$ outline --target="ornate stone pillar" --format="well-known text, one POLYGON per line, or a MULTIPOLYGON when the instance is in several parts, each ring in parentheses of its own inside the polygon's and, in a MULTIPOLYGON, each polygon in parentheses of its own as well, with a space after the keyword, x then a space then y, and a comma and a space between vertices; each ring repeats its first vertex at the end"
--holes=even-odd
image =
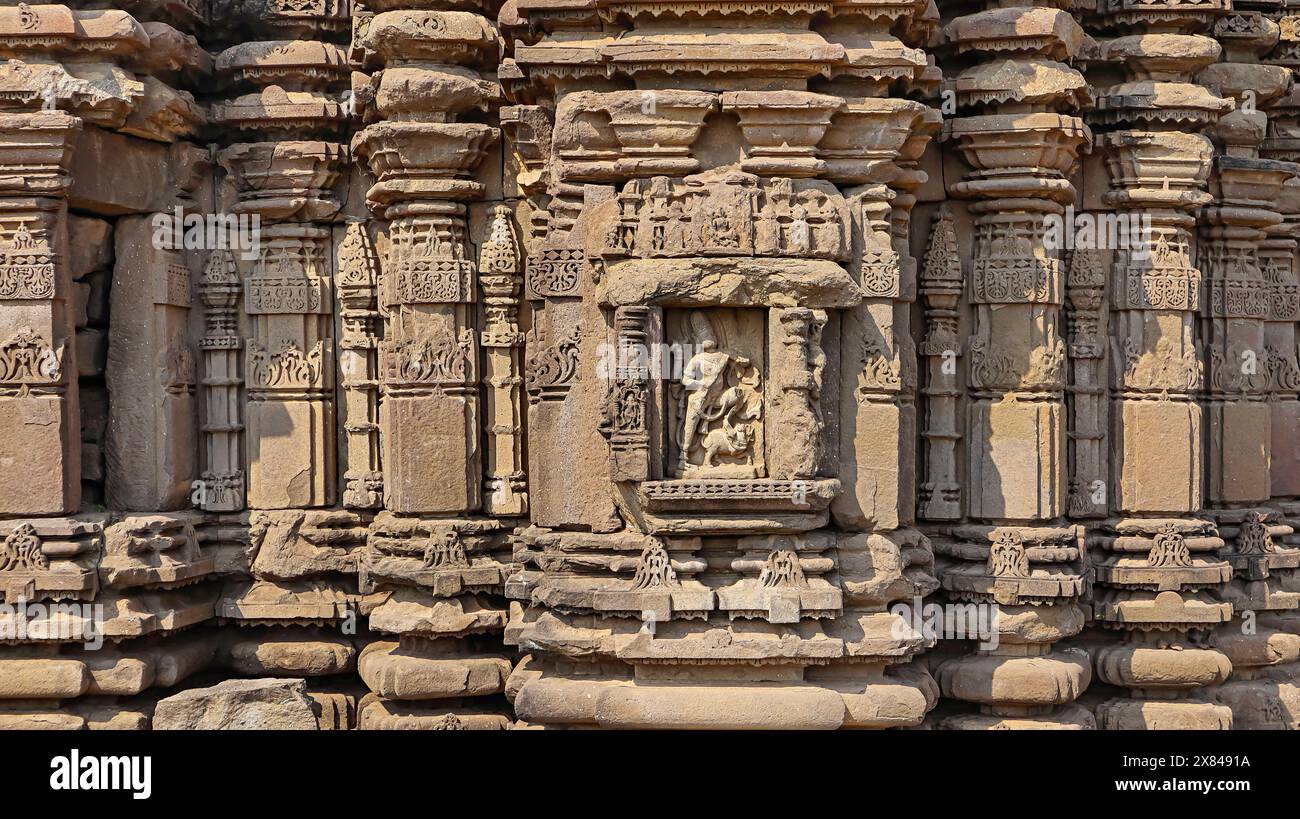
POLYGON ((82 124, 77 118, 58 112, 0 114, 0 186, 0 228, 5 246, 5 264, 0 270, 0 285, 7 293, 0 302, 0 435, 0 510, 5 515, 74 513, 79 510, 81 476, 75 346, 69 301, 71 284, 66 270, 66 205, 63 198, 71 181, 67 172, 73 141, 82 124), (41 470, 24 469, 23 464, 43 463, 41 470))
POLYGON ((959 520, 962 516, 962 482, 959 475, 961 431, 959 408, 963 394, 958 385, 958 369, 963 347, 958 331, 958 304, 964 283, 953 217, 945 204, 937 214, 932 226, 921 273, 920 288, 925 307, 925 333, 919 352, 925 357, 924 422, 921 434, 925 443, 923 480, 920 485, 918 517, 927 521, 959 520))
POLYGON ((243 406, 240 394, 242 382, 240 361, 244 345, 243 339, 238 330, 238 311, 241 290, 240 275, 232 254, 228 250, 216 249, 209 254, 197 287, 205 310, 205 332, 199 343, 203 356, 202 383, 203 409, 201 413, 204 447, 200 508, 214 512, 233 512, 244 508, 246 481, 243 453, 243 406))
POLYGON ((1132 699, 1112 698, 1098 704, 1096 714, 1101 728, 1221 728, 1232 722, 1226 709, 1195 701, 1194 690, 1221 682, 1230 666, 1204 635, 1231 612, 1205 591, 1227 580, 1231 570, 1213 554, 1222 543, 1211 523, 1196 516, 1202 505, 1204 430, 1196 399, 1203 384, 1194 316, 1203 305, 1202 271, 1192 260, 1192 212, 1212 199, 1205 190, 1213 153, 1211 142, 1199 133, 1232 107, 1211 90, 1190 83, 1191 77, 1218 57, 1220 46, 1202 35, 1224 11, 1216 4, 1162 10, 1122 4, 1089 19, 1100 38, 1097 59, 1090 67, 1097 80, 1097 105, 1092 115, 1110 184, 1101 201, 1119 214, 1119 243, 1077 254, 1081 281, 1095 278, 1081 271, 1110 261, 1109 319, 1111 480, 1104 495, 1113 516, 1095 528, 1090 541, 1097 562, 1093 614, 1111 642, 1097 650, 1095 658, 1099 680, 1132 691, 1132 699))
POLYGON ((250 86, 256 89, 213 106, 213 119, 228 127, 273 138, 266 141, 237 143, 223 150, 219 157, 236 200, 229 211, 237 217, 256 217, 257 248, 252 259, 239 259, 244 270, 242 324, 246 337, 244 370, 248 506, 255 508, 331 506, 335 497, 333 268, 330 225, 342 205, 334 189, 349 160, 346 146, 330 141, 272 139, 288 131, 330 133, 348 118, 332 89, 348 78, 343 50, 331 43, 266 41, 233 46, 220 54, 216 68, 234 93, 250 86))
POLYGON ((1213 509, 1261 503, 1269 498, 1269 409, 1264 403, 1268 378, 1263 322, 1269 314, 1268 293, 1256 248, 1268 229, 1282 220, 1274 205, 1295 165, 1258 157, 1268 118, 1261 108, 1289 91, 1292 80, 1289 68, 1258 64, 1258 56, 1277 43, 1278 26, 1257 11, 1237 11, 1217 22, 1214 32, 1224 50, 1221 61, 1202 70, 1197 79, 1236 101, 1236 110, 1224 115, 1210 133, 1218 150, 1210 183, 1214 201, 1200 211, 1201 241, 1197 259, 1205 274, 1207 301, 1202 306, 1202 335, 1206 345, 1207 371, 1206 417, 1209 446, 1207 505, 1213 509))
POLYGON ((359 658, 358 671, 372 693, 361 706, 360 727, 500 728, 509 722, 499 695, 512 668, 495 635, 505 626, 506 613, 497 597, 505 583, 510 519, 479 517, 485 511, 498 516, 526 514, 529 502, 522 467, 520 332, 516 322, 518 253, 508 207, 492 211, 477 255, 470 237, 474 204, 489 195, 490 164, 483 160, 500 136, 496 127, 476 121, 499 104, 500 88, 488 70, 499 62, 500 44, 495 28, 479 12, 454 3, 384 2, 355 22, 352 51, 364 69, 373 71, 363 89, 367 127, 353 140, 375 178, 365 198, 388 228, 378 245, 381 272, 378 296, 385 329, 378 349, 384 511, 374 519, 361 569, 362 589, 376 592, 368 623, 386 638, 370 645, 359 658))
POLYGON ((1073 518, 1103 518, 1106 512, 1108 455, 1106 429, 1108 415, 1107 354, 1107 319, 1104 300, 1106 273, 1096 254, 1088 250, 1077 249, 1070 255, 1066 276, 1068 308, 1070 377, 1067 402, 1070 418, 1068 433, 1069 476, 1068 487, 1068 513, 1073 518))
POLYGON ((234 255, 243 280, 240 330, 245 335, 243 373, 247 505, 252 508, 330 507, 336 498, 335 375, 332 223, 338 216, 346 191, 336 191, 350 161, 347 146, 338 141, 351 117, 350 73, 344 48, 317 38, 335 37, 346 29, 350 9, 334 7, 312 16, 275 4, 253 22, 244 17, 240 3, 224 3, 214 8, 212 36, 239 43, 222 50, 215 61, 223 97, 210 107, 214 123, 244 139, 220 151, 219 160, 228 177, 220 212, 231 214, 252 237, 251 246, 234 255), (264 39, 250 41, 237 33, 251 29, 264 39))
POLYGON ((341 145, 326 142, 241 144, 223 151, 222 160, 243 199, 234 212, 256 214, 270 223, 261 228, 261 247, 243 284, 243 310, 248 331, 245 347, 246 445, 248 464, 248 505, 253 508, 327 507, 334 502, 335 486, 333 286, 329 251, 331 232, 328 225, 311 222, 272 222, 275 205, 263 210, 257 194, 264 184, 287 184, 292 192, 299 180, 308 182, 298 193, 324 207, 315 218, 328 218, 338 206, 328 196, 347 157, 341 145))
POLYGON ((367 194, 372 207, 389 221, 380 297, 388 320, 379 358, 383 388, 382 431, 385 471, 385 507, 399 513, 465 514, 481 508, 479 365, 478 339, 474 331, 476 270, 468 241, 465 203, 483 196, 484 186, 470 177, 498 132, 488 125, 453 121, 469 108, 490 106, 495 91, 465 68, 493 58, 498 47, 495 32, 481 16, 467 12, 393 11, 377 14, 356 30, 353 47, 364 49, 367 65, 388 66, 373 79, 376 112, 385 119, 366 128, 356 139, 378 182, 367 194), (436 482, 424 479, 434 468, 445 478, 436 482), (445 81, 448 93, 437 91, 445 81))
POLYGON ((378 258, 367 222, 349 221, 336 250, 336 292, 338 296, 341 331, 339 342, 339 373, 344 392, 344 403, 340 413, 345 470, 342 503, 349 508, 372 509, 382 507, 383 477, 380 460, 379 422, 379 378, 377 353, 380 333, 377 291, 379 276, 378 258))
POLYGON ((1070 177, 1079 152, 1091 144, 1091 134, 1080 118, 1059 112, 1080 110, 1092 101, 1083 77, 1066 63, 1079 55, 1085 36, 1064 2, 1053 8, 1013 2, 989 4, 987 10, 955 17, 943 30, 954 67, 945 91, 958 116, 945 122, 943 135, 970 167, 963 180, 948 184, 952 197, 974 200, 966 207, 973 231, 967 295, 974 317, 966 352, 966 522, 946 528, 934 548, 948 559, 941 578, 949 599, 997 607, 998 646, 941 663, 937 676, 944 695, 978 705, 980 713, 953 715, 941 723, 952 728, 1093 727, 1092 715, 1071 704, 1092 680, 1088 656, 1076 648, 1053 648, 1053 644, 1080 632, 1085 615, 1078 602, 1091 580, 1081 528, 1060 521, 1067 512, 1067 351, 1064 308, 1066 277, 1061 241, 1075 193, 1070 177))
POLYGON ((520 251, 515 237, 510 208, 499 204, 493 210, 491 223, 479 254, 479 281, 483 292, 485 323, 480 342, 485 349, 485 370, 483 379, 486 409, 485 413, 488 444, 485 463, 484 512, 496 516, 516 516, 527 514, 527 484, 524 467, 523 424, 523 377, 521 355, 524 337, 518 326, 519 297, 521 292, 520 251))

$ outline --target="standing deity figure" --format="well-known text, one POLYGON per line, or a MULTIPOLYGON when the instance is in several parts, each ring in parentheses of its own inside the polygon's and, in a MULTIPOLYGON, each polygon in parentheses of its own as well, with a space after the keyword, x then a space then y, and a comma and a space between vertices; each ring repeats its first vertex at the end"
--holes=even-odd
POLYGON ((754 432, 748 422, 758 418, 762 408, 751 403, 744 374, 752 369, 750 359, 719 349, 717 337, 707 316, 696 310, 689 318, 695 351, 684 368, 678 402, 678 417, 682 419, 680 433, 678 467, 682 475, 692 468, 691 455, 698 448, 703 450, 702 468, 713 468, 719 452, 735 456, 744 456, 754 444, 754 432))

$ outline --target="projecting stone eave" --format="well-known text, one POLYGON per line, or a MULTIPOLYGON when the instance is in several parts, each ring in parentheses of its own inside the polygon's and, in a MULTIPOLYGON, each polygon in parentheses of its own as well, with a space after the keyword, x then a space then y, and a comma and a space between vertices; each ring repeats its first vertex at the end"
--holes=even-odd
POLYGON ((943 30, 944 37, 960 52, 973 51, 988 53, 1014 52, 1039 55, 1052 59, 1064 60, 1078 56, 1091 39, 1082 29, 1070 13, 1060 9, 1036 7, 1012 7, 994 9, 961 17, 948 24, 943 30))
POLYGON ((605 19, 648 17, 657 18, 711 18, 737 16, 767 17, 777 19, 796 17, 806 18, 816 14, 857 17, 894 22, 924 14, 929 0, 779 0, 775 2, 755 2, 751 0, 650 0, 646 3, 635 0, 516 0, 508 4, 512 9, 509 20, 526 19, 538 22, 573 22, 583 12, 596 14, 605 19))
POLYGON ((376 15, 359 31, 353 45, 374 57, 366 63, 371 68, 394 61, 440 63, 458 65, 495 65, 501 58, 501 41, 496 29, 482 16, 469 12, 453 11, 403 10, 384 12, 376 15))
POLYGON ((694 26, 689 29, 626 34, 620 37, 585 38, 578 47, 562 39, 546 40, 534 46, 516 46, 514 59, 532 78, 576 76, 716 75, 739 74, 756 77, 798 77, 830 76, 837 66, 848 67, 848 55, 844 47, 830 42, 815 32, 794 33, 772 29, 737 33, 731 29, 694 26))
POLYGON ((35 52, 44 58, 54 54, 102 57, 108 59, 136 54, 148 48, 150 39, 142 25, 128 13, 116 9, 85 11, 75 11, 61 5, 36 5, 19 4, 0 9, 0 56, 35 52))
POLYGON ((345 50, 331 43, 299 40, 277 40, 244 43, 224 50, 217 57, 214 65, 216 72, 228 80, 236 79, 257 80, 266 77, 291 77, 296 74, 305 77, 314 74, 328 75, 332 79, 349 76, 351 71, 345 50))
POLYGON ((829 521, 829 504, 842 490, 842 483, 836 478, 813 478, 804 480, 675 478, 664 480, 619 483, 617 500, 620 510, 641 532, 658 535, 748 535, 778 533, 809 532, 826 526, 829 521))

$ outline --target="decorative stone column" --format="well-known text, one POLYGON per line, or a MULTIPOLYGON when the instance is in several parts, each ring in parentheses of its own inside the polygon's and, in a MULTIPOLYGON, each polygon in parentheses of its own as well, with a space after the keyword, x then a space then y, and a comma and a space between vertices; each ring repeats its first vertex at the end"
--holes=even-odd
POLYGON ((1107 643, 1094 654, 1100 681, 1131 691, 1132 698, 1107 698, 1095 708, 1100 728, 1226 728, 1232 723, 1228 710, 1197 700, 1196 690, 1222 682, 1231 666, 1206 636, 1231 613, 1211 592, 1230 577, 1230 568, 1213 554, 1222 544, 1212 523, 1197 516, 1202 504, 1205 434, 1197 397, 1204 384, 1194 319, 1204 300, 1203 274, 1192 258, 1193 211, 1212 199, 1205 189, 1214 151, 1209 139, 1199 133, 1232 107, 1214 92, 1189 82, 1194 74, 1215 60, 1221 49, 1211 38, 1192 33, 1208 29, 1225 9, 1214 4, 1165 10, 1119 6, 1089 20, 1102 38, 1091 71, 1096 75, 1097 101, 1092 117, 1110 183, 1100 201, 1119 214, 1119 243, 1079 256, 1109 275, 1110 442, 1111 476, 1104 497, 1113 516, 1095 528, 1090 539, 1097 566, 1093 610, 1107 643))
POLYGON ((923 456, 925 466, 918 498, 918 517, 926 521, 959 520, 962 516, 962 483, 959 472, 962 427, 958 418, 963 392, 959 387, 958 366, 964 349, 958 334, 959 313, 957 308, 964 284, 955 226, 950 211, 945 204, 938 212, 932 226, 921 272, 920 289, 925 306, 925 333, 919 352, 926 359, 924 384, 922 388, 924 419, 921 434, 925 444, 923 456))
POLYGON ((214 512, 234 512, 243 508, 246 484, 243 454, 243 410, 240 398, 242 338, 238 331, 238 310, 241 288, 238 269, 230 251, 218 249, 209 254, 197 287, 205 310, 205 332, 199 343, 203 355, 201 380, 203 401, 202 420, 204 451, 200 508, 214 512))
POLYGON ((480 424, 478 340, 473 331, 476 275, 467 235, 465 202, 481 197, 485 188, 470 176, 498 134, 491 126, 453 121, 461 112, 490 103, 493 91, 459 65, 475 65, 494 56, 498 46, 495 33, 482 17, 468 12, 386 11, 369 20, 355 35, 354 46, 364 48, 368 64, 389 66, 378 76, 374 105, 382 120, 358 134, 357 142, 377 180, 367 195, 373 209, 390 220, 380 296, 388 320, 379 358, 384 397, 382 415, 386 508, 399 513, 463 514, 481 509, 480 424), (429 481, 424 478, 435 467, 447 480, 429 481), (448 82, 456 93, 435 93, 440 81, 448 82))
POLYGON ((5 265, 0 270, 0 286, 9 293, 0 306, 0 439, 0 511, 5 515, 74 513, 80 506, 79 413, 69 281, 65 264, 65 204, 63 197, 71 181, 67 173, 73 142, 82 122, 62 111, 0 115, 0 166, 7 169, 0 177, 0 229, 5 245, 5 265), (45 465, 39 471, 22 467, 34 462, 45 465))
POLYGON ((519 245, 516 240, 509 206, 499 205, 494 208, 487 236, 480 249, 478 273, 484 303, 485 327, 480 336, 480 343, 486 352, 483 378, 487 439, 484 486, 484 513, 496 516, 526 516, 528 509, 527 483, 524 469, 523 412, 523 375, 521 358, 524 336, 519 330, 518 317, 521 289, 519 245))
MULTIPOLYGON (((1268 287, 1259 264, 1258 245, 1281 217, 1274 208, 1284 183, 1294 174, 1295 165, 1257 157, 1267 118, 1258 108, 1287 92, 1292 78, 1289 69, 1236 61, 1219 63, 1202 70, 1200 80, 1237 99, 1238 110, 1224 116, 1212 133, 1221 152, 1216 158, 1211 183, 1216 200, 1201 211, 1202 241, 1199 258, 1206 275, 1207 302, 1202 309, 1202 331, 1209 363, 1206 407, 1209 441, 1209 506, 1216 508, 1265 502, 1269 496, 1269 409, 1264 402, 1269 375, 1263 324, 1269 314, 1268 287)), ((1241 60, 1273 45, 1278 27, 1257 13, 1241 12, 1228 19, 1251 21, 1256 37, 1243 40, 1235 31, 1219 28, 1229 59, 1241 60)))
POLYGON ((379 279, 378 259, 367 222, 351 221, 345 225, 342 239, 337 243, 335 285, 338 297, 341 332, 339 339, 339 373, 344 392, 344 402, 340 415, 345 470, 342 503, 348 508, 371 509, 382 507, 383 477, 380 459, 378 346, 380 333, 377 291, 379 279))
POLYGON ((1070 421, 1068 431, 1069 478, 1068 485, 1068 512, 1071 518, 1104 518, 1107 508, 1107 469, 1109 461, 1106 432, 1108 414, 1107 355, 1107 319, 1104 301, 1106 271, 1097 254, 1089 250, 1077 249, 1069 257, 1066 280, 1070 373, 1067 403, 1070 421))
POLYGON ((1079 151, 1091 145, 1091 134, 1080 118, 1058 112, 1085 108, 1091 101, 1085 79, 1066 62, 1078 56, 1086 38, 1064 2, 1048 8, 1015 2, 990 4, 987 10, 957 17, 943 28, 952 63, 970 65, 951 74, 946 90, 958 116, 945 122, 943 135, 971 168, 962 180, 948 184, 952 197, 974 200, 965 208, 973 227, 967 295, 973 314, 973 330, 966 347, 966 522, 945 528, 934 549, 946 557, 941 577, 948 599, 997 607, 998 646, 943 662, 936 671, 944 695, 979 706, 979 714, 955 714, 940 724, 953 728, 1093 728, 1093 716, 1072 703, 1091 681, 1089 657, 1077 648, 1053 648, 1053 644, 1080 632, 1085 616, 1078 602, 1091 580, 1081 527, 1067 525, 1067 412, 1065 393, 1068 370, 1065 319, 1066 272, 1060 241, 1075 191, 1070 179, 1079 151))
POLYGON ((499 634, 507 618, 498 597, 507 577, 509 516, 527 513, 528 497, 522 466, 520 332, 516 323, 518 251, 508 208, 493 209, 477 255, 471 240, 471 210, 490 193, 479 168, 500 136, 497 128, 474 120, 496 108, 501 90, 488 70, 499 62, 500 44, 495 28, 480 14, 453 3, 382 2, 355 23, 353 51, 363 68, 373 72, 362 88, 368 125, 353 141, 375 178, 366 196, 370 208, 388 224, 378 247, 381 273, 378 296, 385 329, 378 349, 384 510, 373 521, 361 576, 363 591, 374 592, 368 611, 370 627, 387 638, 369 645, 359 659, 358 672, 372 692, 360 706, 361 728, 504 728, 510 721, 501 695, 513 663, 500 652, 499 634))

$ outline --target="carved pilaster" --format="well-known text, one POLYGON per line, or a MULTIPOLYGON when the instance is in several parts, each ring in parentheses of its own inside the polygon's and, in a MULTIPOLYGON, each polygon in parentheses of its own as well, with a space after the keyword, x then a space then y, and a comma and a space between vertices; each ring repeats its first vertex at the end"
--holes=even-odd
POLYGON ((616 309, 614 324, 616 340, 602 362, 606 377, 610 384, 602 430, 608 440, 610 456, 610 478, 615 481, 643 481, 662 477, 662 454, 657 434, 661 434, 662 420, 656 399, 661 393, 661 380, 655 377, 657 367, 674 366, 680 362, 663 362, 658 344, 663 315, 652 307, 626 306, 616 309))
POLYGON ((0 471, 0 515, 76 513, 80 504, 80 474, 79 411, 70 279, 67 269, 65 193, 71 181, 67 171, 73 143, 82 122, 62 112, 0 115, 0 286, 6 295, 0 297, 0 462, 9 465, 0 471), (39 469, 22 467, 39 463, 39 469))
POLYGON ((351 508, 372 509, 382 506, 383 478, 380 461, 379 426, 379 377, 377 352, 379 340, 378 283, 378 260, 367 226, 362 222, 348 222, 336 250, 335 288, 338 297, 341 334, 338 342, 340 379, 345 394, 340 414, 345 462, 343 504, 351 508))
POLYGON ((920 487, 919 516, 926 520, 957 520, 962 514, 958 448, 961 438, 958 415, 962 392, 959 386, 958 369, 963 349, 958 333, 958 307, 963 282, 962 267, 952 215, 946 207, 941 207, 933 222, 921 274, 921 294, 925 304, 925 335, 919 351, 926 360, 926 378, 923 390, 925 419, 923 429, 925 474, 920 487))
POLYGON ((1214 161, 1210 187, 1215 200, 1201 210, 1198 264, 1205 276, 1205 298, 1201 306, 1201 329, 1207 363, 1205 409, 1209 446, 1207 506, 1218 508, 1263 502, 1270 497, 1269 445, 1271 412, 1264 401, 1268 391, 1269 372, 1264 325, 1271 312, 1269 286, 1262 269, 1259 246, 1270 228, 1282 222, 1276 207, 1284 183, 1300 169, 1296 164, 1259 157, 1259 148, 1267 126, 1267 114, 1261 109, 1290 90, 1293 75, 1287 67, 1261 64, 1258 58, 1277 43, 1280 27, 1257 10, 1243 8, 1216 23, 1214 33, 1225 47, 1220 61, 1203 69, 1197 78, 1237 101, 1234 110, 1221 117, 1210 133, 1219 152, 1214 161))
POLYGON ((390 220, 380 299, 387 317, 384 341, 380 345, 381 429, 387 510, 415 514, 465 514, 482 509, 483 479, 480 444, 483 416, 480 394, 479 334, 475 327, 478 277, 468 235, 466 203, 484 196, 484 185, 471 177, 500 132, 491 126, 455 120, 468 109, 493 107, 500 89, 476 73, 477 65, 495 59, 500 44, 496 33, 483 17, 468 11, 385 10, 357 23, 352 44, 368 69, 384 69, 372 82, 375 90, 372 113, 382 118, 357 135, 356 143, 377 180, 366 196, 374 212, 390 220), (435 482, 425 479, 435 468, 444 478, 435 482))
POLYGON ((263 228, 260 252, 243 284, 244 308, 248 326, 244 367, 247 401, 248 505, 253 508, 270 509, 332 505, 335 496, 333 288, 329 262, 330 228, 306 223, 285 223, 263 228))
POLYGON ((826 311, 804 308, 770 310, 768 332, 771 339, 772 362, 770 380, 773 428, 782 430, 783 445, 772 448, 768 466, 771 477, 783 479, 811 479, 817 476, 822 465, 824 424, 821 404, 827 355, 822 347, 823 332, 827 321, 826 311))
POLYGON ((203 354, 203 412, 201 419, 205 445, 205 455, 199 506, 207 511, 228 512, 244 509, 246 484, 243 451, 242 403, 240 397, 243 339, 238 330, 238 307, 241 289, 239 272, 229 250, 215 249, 209 255, 198 287, 205 309, 206 331, 199 344, 203 354))
POLYGON ((508 206, 500 205, 494 209, 487 237, 479 251, 478 281, 482 292, 485 320, 480 342, 485 351, 485 366, 483 377, 487 439, 484 487, 484 512, 495 515, 510 516, 527 514, 528 508, 527 482, 524 470, 523 421, 524 412, 521 355, 524 337, 519 329, 518 316, 521 288, 520 255, 508 206))
POLYGON ((1070 368, 1068 391, 1069 426, 1068 433, 1069 450, 1068 513, 1071 518, 1104 517, 1107 511, 1107 457, 1105 436, 1108 400, 1107 373, 1106 313, 1104 303, 1106 272, 1102 254, 1086 249, 1077 249, 1070 256, 1066 279, 1069 327, 1068 345, 1070 368))

